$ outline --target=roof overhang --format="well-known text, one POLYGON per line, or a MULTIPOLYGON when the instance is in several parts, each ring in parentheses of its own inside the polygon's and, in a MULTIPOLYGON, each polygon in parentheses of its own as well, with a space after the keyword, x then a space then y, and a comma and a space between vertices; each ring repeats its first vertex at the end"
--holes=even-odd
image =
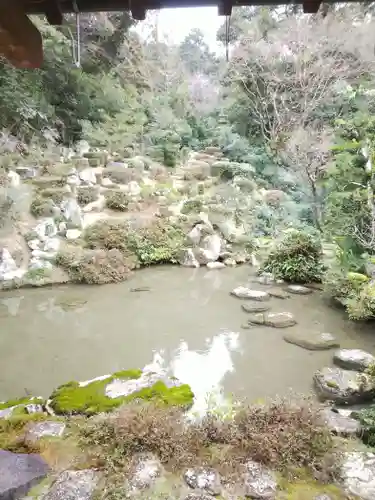
MULTIPOLYGON (((40 67, 43 60, 43 52, 41 34, 27 16, 31 14, 44 14, 51 25, 62 25, 65 13, 112 11, 129 11, 135 20, 144 20, 148 10, 157 10, 162 8, 183 7, 217 6, 219 15, 230 16, 233 7, 258 5, 275 6, 284 3, 279 0, 12 0, 12 2, 5 2, 0 0, 0 55, 6 58, 14 65, 21 68, 30 67, 40 67)), ((313 14, 318 12, 322 0, 297 0, 293 2, 286 2, 302 5, 305 13, 313 14)), ((336 0, 329 0, 325 3, 336 3, 336 0)))

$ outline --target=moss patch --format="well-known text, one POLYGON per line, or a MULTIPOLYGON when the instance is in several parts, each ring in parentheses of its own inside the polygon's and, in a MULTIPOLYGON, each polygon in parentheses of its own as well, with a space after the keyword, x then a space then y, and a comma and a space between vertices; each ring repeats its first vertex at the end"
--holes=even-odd
POLYGON ((6 409, 15 406, 19 405, 36 404, 34 403, 42 404, 45 402, 41 399, 32 398, 28 397, 23 397, 25 398, 21 398, 9 400, 5 402, 0 402, 0 410, 6 409))
POLYGON ((312 480, 301 480, 293 482, 282 481, 282 489, 277 496, 277 500, 315 500, 318 495, 328 495, 331 500, 345 500, 347 497, 341 489, 334 485, 328 484, 322 484, 311 479, 312 480))
POLYGON ((78 382, 73 381, 63 385, 56 389, 51 396, 52 401, 50 406, 59 414, 77 414, 92 415, 98 413, 111 411, 125 403, 137 399, 151 401, 165 405, 171 405, 184 406, 192 403, 193 399, 193 395, 189 386, 185 385, 177 387, 167 388, 163 382, 157 382, 151 387, 142 389, 129 395, 111 399, 105 395, 105 389, 107 385, 115 379, 130 380, 139 378, 142 372, 139 370, 127 370, 125 371, 117 372, 103 380, 95 381, 85 386, 80 386, 78 382))

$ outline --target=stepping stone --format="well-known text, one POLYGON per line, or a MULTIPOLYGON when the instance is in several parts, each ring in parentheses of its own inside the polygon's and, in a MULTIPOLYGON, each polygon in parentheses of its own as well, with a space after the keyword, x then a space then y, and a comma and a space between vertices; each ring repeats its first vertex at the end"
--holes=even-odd
POLYGON ((290 294, 285 291, 280 289, 275 288, 273 289, 268 290, 268 294, 272 297, 278 298, 281 299, 286 299, 290 297, 290 294))
POLYGON ((64 422, 52 421, 44 421, 30 424, 28 427, 26 435, 26 440, 31 441, 36 441, 41 438, 48 437, 61 437, 65 431, 66 425, 64 422))
POLYGON ((280 313, 265 313, 253 314, 249 319, 249 324, 255 324, 268 326, 276 328, 285 328, 293 326, 297 323, 292 313, 286 312, 282 312, 280 313))
POLYGON ((243 286, 239 286, 232 291, 231 294, 232 295, 238 298, 259 301, 264 301, 269 300, 269 295, 268 293, 264 291, 254 290, 243 286))
POLYGON ((242 304, 241 306, 244 311, 248 313, 256 313, 265 312, 269 310, 270 308, 270 306, 265 304, 259 304, 245 303, 247 304, 242 304))
POLYGON ((302 295, 312 294, 312 289, 301 285, 290 285, 287 287, 287 291, 293 294, 302 295))
POLYGON ((327 333, 291 333, 283 335, 284 340, 289 343, 293 344, 305 349, 314 351, 315 350, 326 350, 339 347, 339 343, 331 334, 327 333))
POLYGON ((242 478, 244 486, 245 496, 255 499, 270 500, 276 498, 277 486, 277 478, 273 471, 272 471, 260 463, 253 461, 248 461, 245 465, 245 471, 242 478))
POLYGON ((100 477, 99 473, 90 469, 85 470, 80 470, 74 471, 68 470, 61 473, 51 487, 47 493, 43 496, 43 500, 93 500, 96 487, 100 477))
POLYGON ((203 490, 211 495, 216 496, 221 494, 222 488, 221 483, 221 479, 219 473, 215 469, 203 467, 188 468, 184 474, 184 479, 188 486, 194 489, 198 489, 203 490))
POLYGON ((340 349, 334 353, 333 360, 334 364, 344 369, 357 371, 362 372, 375 362, 375 357, 369 353, 363 350, 359 349, 340 349))

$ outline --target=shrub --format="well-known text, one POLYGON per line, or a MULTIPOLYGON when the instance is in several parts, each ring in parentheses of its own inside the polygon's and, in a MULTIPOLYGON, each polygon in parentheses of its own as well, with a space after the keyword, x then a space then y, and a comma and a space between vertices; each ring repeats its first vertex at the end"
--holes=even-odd
POLYGON ((184 214, 198 213, 202 211, 203 207, 203 204, 201 200, 195 199, 190 199, 192 200, 187 200, 183 205, 181 209, 181 213, 184 214))
POLYGON ((327 454, 333 451, 333 441, 328 430, 320 424, 318 411, 308 403, 297 406, 284 402, 261 406, 243 406, 238 409, 232 418, 223 419, 215 414, 209 414, 202 420, 187 425, 181 410, 174 407, 162 407, 149 404, 129 404, 110 416, 98 418, 87 422, 81 433, 81 443, 90 448, 102 465, 112 467, 117 466, 121 469, 131 460, 133 455, 140 452, 156 454, 162 462, 173 470, 180 470, 186 467, 200 465, 211 466, 227 473, 238 473, 245 462, 252 459, 282 472, 291 472, 297 468, 306 468, 312 472, 323 469, 327 454))
POLYGON ((310 234, 297 231, 288 232, 284 238, 269 255, 262 267, 263 272, 271 272, 277 279, 283 279, 287 281, 304 283, 313 282, 320 282, 322 278, 324 269, 322 261, 322 254, 320 242, 310 234))
POLYGON ((160 219, 149 226, 138 228, 136 231, 126 224, 122 224, 106 222, 99 222, 89 227, 86 231, 84 236, 87 246, 92 249, 107 249, 105 250, 117 249, 127 258, 144 265, 148 265, 160 263, 175 263, 184 240, 184 233, 178 227, 160 219))
POLYGON ((127 211, 129 203, 129 196, 124 191, 118 190, 110 190, 105 193, 106 201, 106 206, 110 209, 118 211, 127 211))
POLYGON ((56 205, 60 205, 66 196, 67 192, 66 192, 65 188, 61 188, 57 187, 58 188, 47 188, 43 190, 40 191, 40 194, 43 198, 52 200, 56 205))
POLYGON ((98 189, 95 187, 87 186, 89 187, 79 187, 77 193, 77 200, 79 204, 79 205, 84 206, 97 200, 98 196, 98 189))
POLYGON ((48 216, 52 214, 54 204, 52 200, 43 198, 40 194, 36 194, 32 200, 30 206, 30 213, 36 218, 44 216, 48 216))
POLYGON ((346 309, 349 315, 349 318, 353 320, 369 320, 375 318, 375 287, 372 283, 363 285, 362 281, 362 288, 351 294, 346 301, 346 309))
POLYGON ((124 256, 119 250, 111 249, 112 250, 82 251, 75 252, 69 251, 62 252, 56 256, 56 264, 60 266, 66 271, 73 282, 89 284, 103 284, 119 282, 126 280, 130 274, 130 267, 128 262, 124 256))

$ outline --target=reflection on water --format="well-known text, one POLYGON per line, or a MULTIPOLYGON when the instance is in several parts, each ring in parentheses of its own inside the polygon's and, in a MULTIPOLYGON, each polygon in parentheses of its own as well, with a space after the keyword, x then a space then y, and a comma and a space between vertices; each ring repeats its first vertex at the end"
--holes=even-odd
POLYGON ((171 365, 173 374, 180 380, 190 386, 195 396, 195 401, 190 413, 199 416, 204 415, 211 405, 216 408, 220 408, 224 407, 226 401, 223 392, 223 381, 226 374, 234 371, 234 366, 231 354, 231 351, 238 350, 239 333, 231 332, 224 332, 215 336, 211 339, 206 339, 207 348, 204 352, 200 352, 189 350, 187 342, 182 342, 179 348, 176 356, 172 361, 171 365))
MULTIPOLYGON (((283 341, 284 331, 261 326, 241 331, 240 327, 247 315, 241 309, 241 301, 230 296, 229 292, 238 285, 247 284, 252 268, 244 267, 214 271, 173 267, 158 267, 137 272, 133 279, 121 284, 93 287, 64 286, 51 289, 17 290, 3 293, 0 298, 0 401, 25 394, 25 387, 31 394, 48 396, 55 387, 70 380, 87 380, 123 369, 144 367, 154 357, 149 367, 163 367, 191 386, 196 396, 193 412, 202 414, 209 404, 224 403, 223 393, 253 400, 270 396, 289 394, 290 389, 297 392, 309 392, 314 371, 332 362, 332 351, 310 352, 283 341), (149 292, 130 292, 131 288, 150 288, 149 292)), ((290 331, 329 332, 335 335, 343 347, 356 347, 375 352, 375 336, 372 329, 348 322, 343 314, 326 306, 317 292, 310 296, 294 296, 287 300, 271 299, 272 312, 290 311, 294 314, 298 323, 290 331)), ((252 286, 262 290, 261 284, 252 286)))

